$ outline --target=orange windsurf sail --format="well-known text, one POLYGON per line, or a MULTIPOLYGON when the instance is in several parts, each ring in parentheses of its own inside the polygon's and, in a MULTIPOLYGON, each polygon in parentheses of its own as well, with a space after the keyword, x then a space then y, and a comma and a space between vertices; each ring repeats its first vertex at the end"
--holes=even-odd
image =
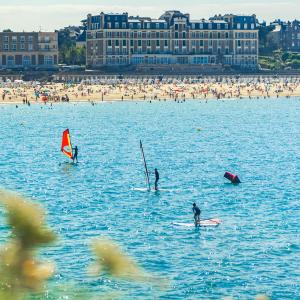
POLYGON ((73 158, 73 151, 70 136, 69 129, 68 129, 63 132, 62 141, 61 151, 68 157, 71 159, 73 158))

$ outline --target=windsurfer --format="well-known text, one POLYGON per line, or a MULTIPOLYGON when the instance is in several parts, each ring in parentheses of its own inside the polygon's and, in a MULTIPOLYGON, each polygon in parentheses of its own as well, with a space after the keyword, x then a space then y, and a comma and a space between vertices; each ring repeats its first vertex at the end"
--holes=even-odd
POLYGON ((157 169, 155 167, 155 173, 154 171, 155 177, 155 189, 157 192, 158 188, 159 174, 157 169))
POLYGON ((76 145, 74 149, 73 147, 74 153, 74 154, 72 158, 73 162, 73 164, 76 158, 76 163, 78 163, 78 148, 76 145))
POLYGON ((193 209, 192 209, 194 214, 195 226, 197 226, 200 222, 200 216, 201 212, 200 208, 196 205, 196 203, 193 204, 193 209))

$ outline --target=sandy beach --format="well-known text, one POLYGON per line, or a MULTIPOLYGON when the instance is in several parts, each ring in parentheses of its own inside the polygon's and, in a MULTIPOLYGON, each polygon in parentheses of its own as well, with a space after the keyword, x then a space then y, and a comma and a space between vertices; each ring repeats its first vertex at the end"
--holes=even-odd
POLYGON ((135 79, 91 81, 83 81, 78 84, 26 82, 19 81, 13 82, 4 82, 0 83, 0 92, 1 98, 0 103, 28 103, 88 101, 94 102, 109 101, 130 101, 168 100, 209 99, 248 99, 278 97, 291 97, 300 96, 300 78, 278 78, 270 79, 250 78, 242 78, 240 79, 225 79, 220 82, 210 79, 192 79, 176 80, 172 79, 158 80, 154 79, 140 80, 135 79))

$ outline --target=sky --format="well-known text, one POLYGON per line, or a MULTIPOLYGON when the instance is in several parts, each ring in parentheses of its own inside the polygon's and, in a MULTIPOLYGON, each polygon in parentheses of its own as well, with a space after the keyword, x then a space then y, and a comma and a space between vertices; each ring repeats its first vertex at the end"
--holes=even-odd
POLYGON ((79 25, 81 20, 86 18, 88 13, 95 14, 102 12, 127 12, 131 15, 148 16, 158 18, 164 11, 175 9, 191 15, 191 19, 208 18, 216 14, 234 13, 237 14, 256 14, 260 21, 264 20, 269 22, 279 18, 285 20, 289 20, 300 19, 300 0, 230 0, 146 0, 46 0, 0 0, 0 31, 8 28, 14 31, 51 31, 62 28, 69 25, 79 25))

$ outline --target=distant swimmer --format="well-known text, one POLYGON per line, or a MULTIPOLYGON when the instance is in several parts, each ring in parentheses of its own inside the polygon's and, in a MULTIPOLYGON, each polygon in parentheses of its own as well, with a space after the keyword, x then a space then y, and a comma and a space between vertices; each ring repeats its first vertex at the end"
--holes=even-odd
POLYGON ((73 164, 76 158, 76 163, 78 163, 78 148, 76 145, 74 149, 73 147, 74 153, 74 154, 72 158, 73 162, 73 164))
POLYGON ((224 177, 230 181, 232 182, 230 183, 237 184, 241 183, 241 182, 238 176, 234 174, 232 174, 228 172, 227 171, 224 175, 224 177))
POLYGON ((154 172, 155 176, 155 189, 157 192, 158 188, 159 174, 157 169, 155 167, 155 174, 154 172))
POLYGON ((196 227, 200 222, 200 217, 201 211, 200 209, 196 204, 195 202, 193 205, 193 211, 194 215, 195 225, 196 227))

